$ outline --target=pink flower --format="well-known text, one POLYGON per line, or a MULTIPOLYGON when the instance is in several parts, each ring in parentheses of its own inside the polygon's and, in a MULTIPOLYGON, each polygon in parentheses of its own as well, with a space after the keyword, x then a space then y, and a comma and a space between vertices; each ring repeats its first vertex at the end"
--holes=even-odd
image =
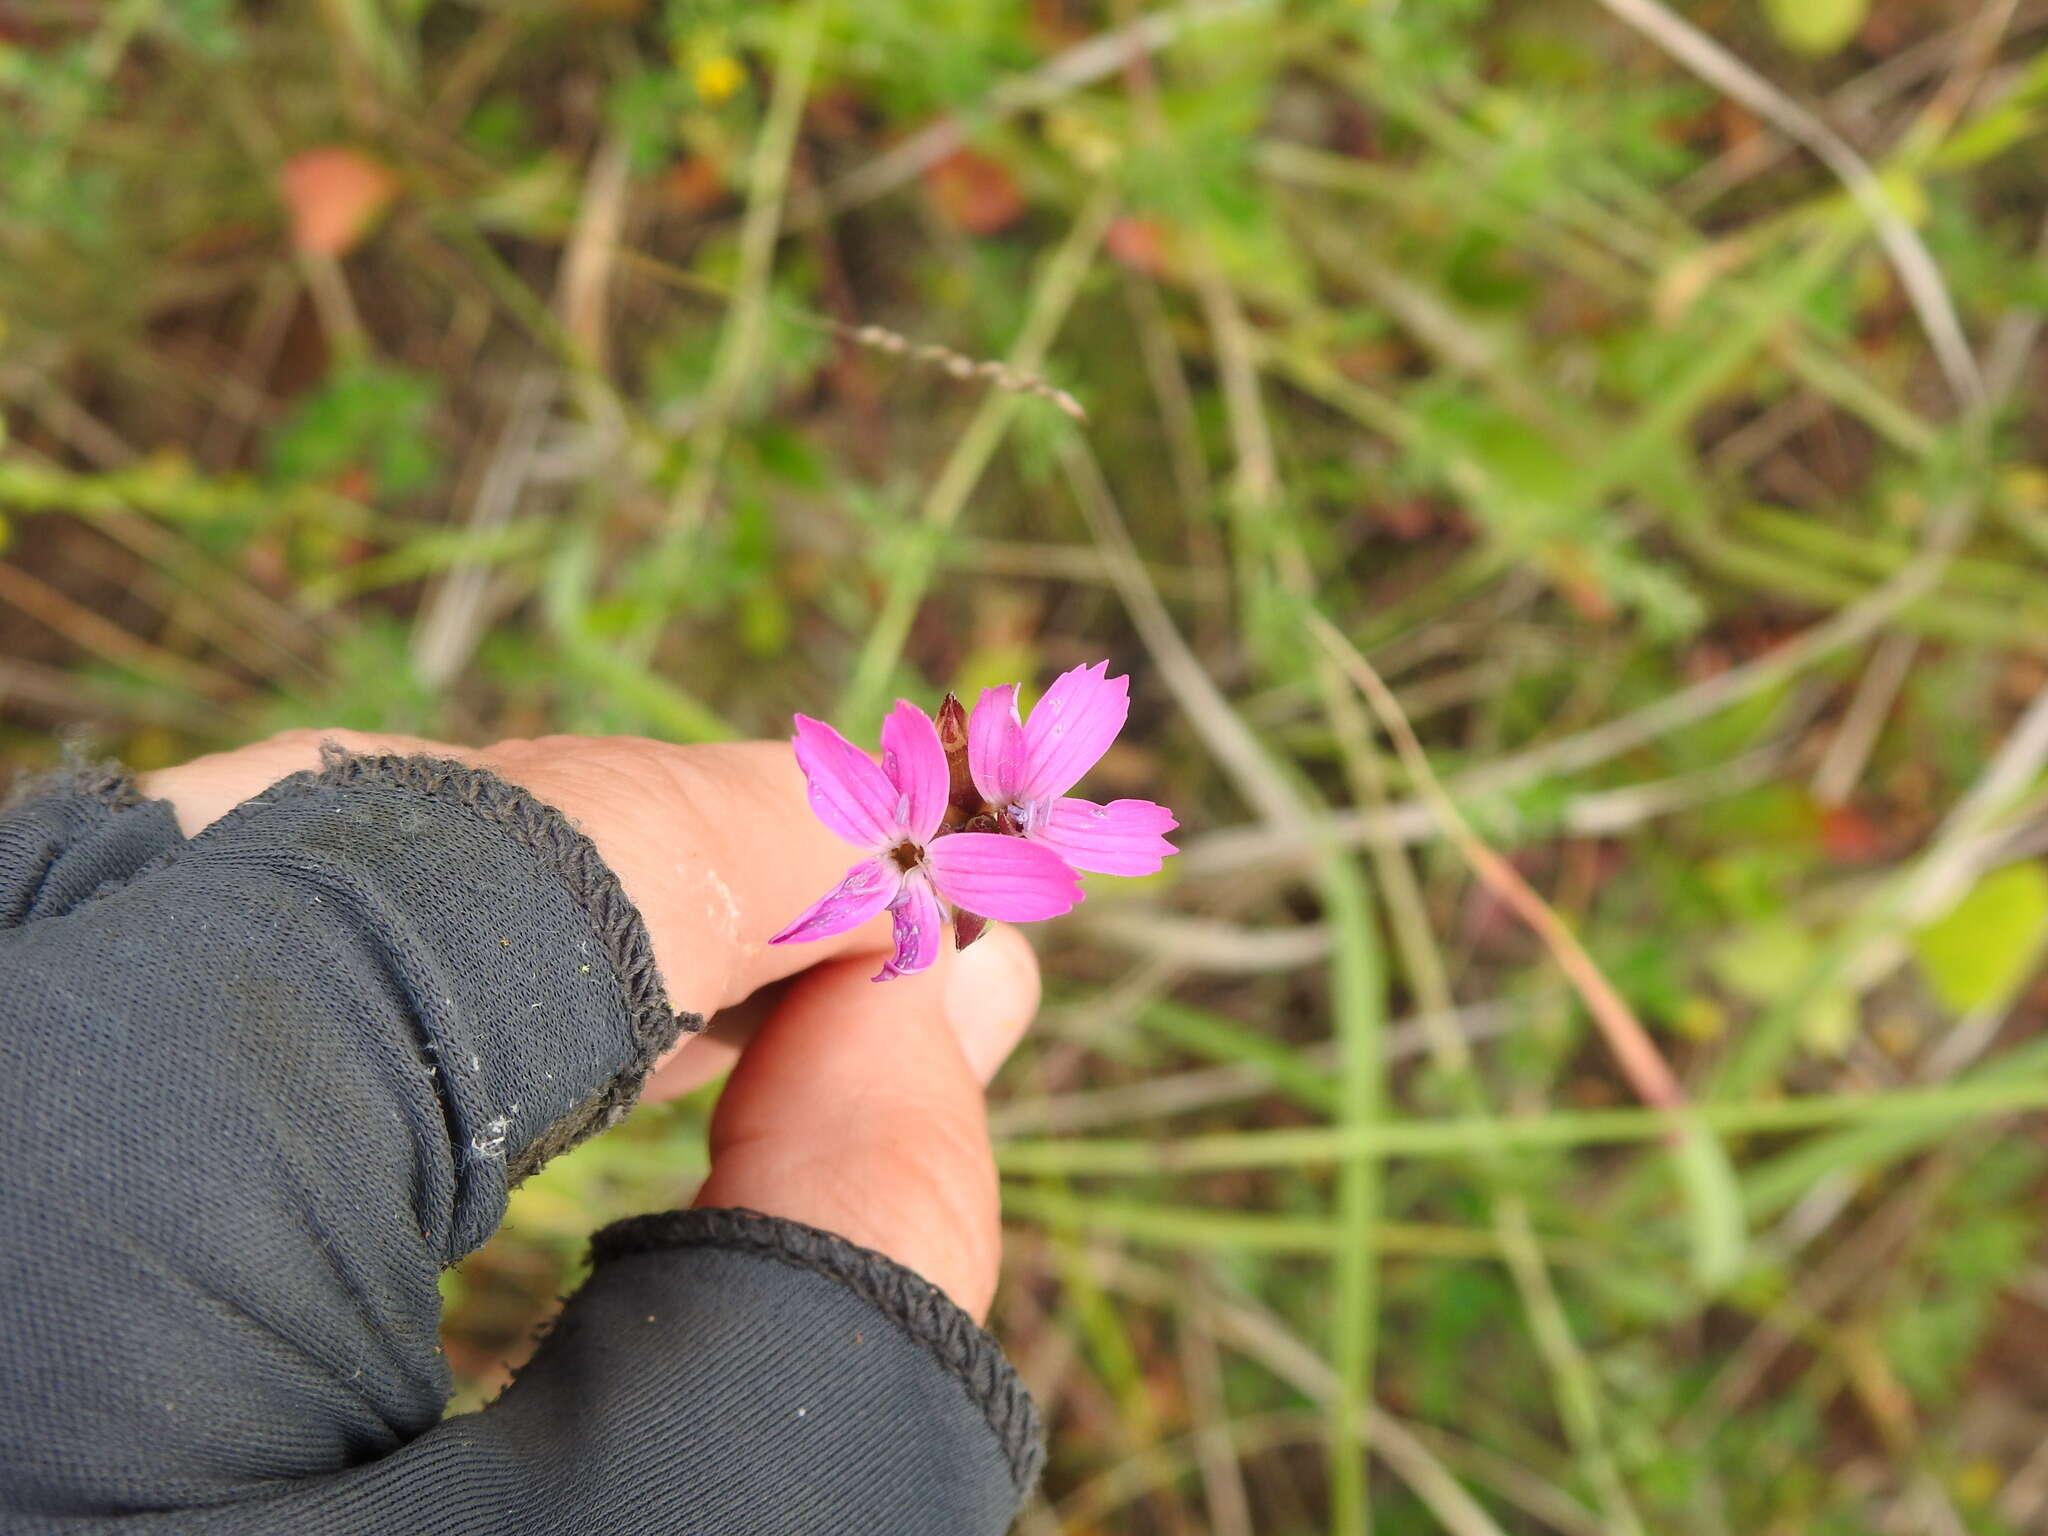
POLYGON ((1070 670, 1056 679, 1024 722, 1018 715, 1015 684, 983 690, 969 720, 968 761, 976 788, 1000 817, 1015 825, 1025 839, 1052 850, 1075 869, 1125 876, 1155 873, 1175 850, 1163 835, 1179 825, 1168 808, 1148 801, 1123 799, 1104 805, 1066 795, 1097 763, 1125 725, 1129 708, 1129 677, 1109 678, 1106 661, 1070 670))
POLYGON ((932 720, 909 702, 899 700, 880 732, 884 758, 880 766, 828 725, 798 714, 794 745, 815 814, 841 838, 870 852, 833 889, 770 941, 778 944, 823 938, 855 928, 886 909, 894 914, 895 952, 875 980, 923 971, 937 959, 946 915, 942 900, 984 917, 1019 922, 1045 919, 1068 911, 1082 899, 1077 877, 1050 847, 989 832, 940 832, 950 800, 947 758, 932 720))

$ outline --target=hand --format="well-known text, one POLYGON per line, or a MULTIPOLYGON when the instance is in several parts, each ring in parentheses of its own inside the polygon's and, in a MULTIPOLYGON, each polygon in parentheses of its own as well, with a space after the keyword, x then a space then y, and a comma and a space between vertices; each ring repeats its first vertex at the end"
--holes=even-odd
POLYGON ((344 731, 299 731, 144 776, 143 792, 171 803, 188 837, 285 776, 316 766, 324 740, 359 754, 431 754, 488 769, 562 811, 591 838, 642 913, 675 1009, 720 1016, 706 1035, 685 1038, 649 1078, 648 1097, 669 1097, 709 1080, 740 1056, 712 1121, 712 1169, 698 1203, 743 1206, 817 1226, 884 1253, 930 1280, 978 1319, 993 1296, 1000 1249, 999 1214, 982 1090, 1034 1015, 1040 990, 1034 955, 1014 929, 1001 928, 925 973, 877 987, 869 980, 892 948, 886 917, 817 944, 773 948, 765 941, 859 857, 813 818, 789 748, 770 742, 680 748, 633 738, 549 737, 470 750, 415 738, 344 731), (794 976, 770 996, 756 993, 794 976))

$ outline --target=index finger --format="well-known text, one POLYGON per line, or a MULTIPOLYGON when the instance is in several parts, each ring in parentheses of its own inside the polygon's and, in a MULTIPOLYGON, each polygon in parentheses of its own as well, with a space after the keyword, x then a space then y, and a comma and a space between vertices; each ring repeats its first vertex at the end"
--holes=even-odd
POLYGON ((565 737, 503 744, 482 755, 484 764, 563 808, 590 835, 644 916, 675 1007, 708 1014, 739 1002, 759 988, 833 957, 890 949, 887 916, 821 941, 774 947, 767 940, 840 880, 863 855, 823 826, 809 809, 803 776, 786 744, 758 742, 681 747, 635 739, 583 741, 567 753, 565 737))
POLYGON ((709 1016, 768 984, 830 958, 890 948, 887 917, 821 941, 777 948, 766 940, 843 876, 862 855, 819 823, 809 810, 803 777, 787 744, 768 742, 680 746, 638 738, 547 737, 504 741, 480 750, 416 738, 341 730, 303 730, 147 775, 144 792, 172 802, 186 835, 194 835, 228 810, 293 773, 318 767, 323 742, 363 755, 430 755, 486 768, 561 811, 591 840, 643 917, 673 1008, 709 1016))

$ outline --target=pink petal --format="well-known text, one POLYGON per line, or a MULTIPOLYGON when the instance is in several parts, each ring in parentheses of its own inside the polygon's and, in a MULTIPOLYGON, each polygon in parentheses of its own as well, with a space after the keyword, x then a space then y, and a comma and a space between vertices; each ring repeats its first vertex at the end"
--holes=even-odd
POLYGON ((1066 793, 1096 764, 1123 727, 1129 713, 1128 677, 1107 678, 1107 660, 1092 667, 1078 667, 1059 676, 1032 710, 1024 727, 1026 772, 1019 799, 1048 800, 1066 793))
POLYGON ((899 894, 893 902, 895 953, 872 980, 879 981, 924 970, 934 963, 940 951, 944 925, 944 915, 930 881, 921 874, 914 874, 903 880, 899 894))
POLYGON ((1031 839, 1048 847, 1077 869, 1120 876, 1148 875, 1159 871, 1164 859, 1178 850, 1162 835, 1179 825, 1169 808, 1145 800, 1122 799, 1103 806, 1083 799, 1061 798, 1029 830, 1031 839))
POLYGON ((888 858, 874 858, 857 863, 832 890, 769 941, 774 944, 809 941, 847 932, 872 918, 891 903, 903 882, 902 874, 888 858))
POLYGON ((935 839, 926 851, 932 879, 942 897, 971 912, 999 920, 1017 922, 1042 920, 1067 912, 1082 899, 1078 877, 1054 851, 1037 843, 993 833, 955 833, 935 839))
POLYGON ((794 751, 806 776, 811 807, 822 822, 843 839, 860 847, 879 850, 903 839, 897 812, 901 796, 881 767, 827 724, 798 713, 795 717, 794 751))
POLYGON ((948 805, 951 774, 935 723, 912 703, 899 699, 882 726, 883 771, 900 793, 898 822, 912 842, 925 843, 939 829, 948 805))
POLYGON ((1018 798, 1023 779, 1024 734, 1016 703, 1017 684, 1009 684, 983 690, 971 714, 969 725, 969 766, 976 788, 992 805, 1001 806, 1018 798))

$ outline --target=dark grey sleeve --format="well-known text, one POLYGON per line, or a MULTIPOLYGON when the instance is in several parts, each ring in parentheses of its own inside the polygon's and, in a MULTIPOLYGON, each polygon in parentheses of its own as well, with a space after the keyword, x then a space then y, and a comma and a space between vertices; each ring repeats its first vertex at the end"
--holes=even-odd
POLYGON ((917 1275, 831 1235, 745 1211, 672 1212, 616 1223, 594 1239, 592 1272, 514 1385, 482 1412, 442 1419, 450 1382, 438 1345, 438 1273, 491 1235, 512 1182, 625 1112, 654 1058, 697 1020, 671 1014, 640 918, 590 844, 555 811, 488 774, 441 761, 331 757, 322 771, 288 778, 189 841, 119 774, 74 774, 0 816, 0 1318, 0 1532, 405 1536, 651 1533, 1000 1533, 1038 1472, 1038 1429, 1031 1403, 990 1337, 917 1275))

